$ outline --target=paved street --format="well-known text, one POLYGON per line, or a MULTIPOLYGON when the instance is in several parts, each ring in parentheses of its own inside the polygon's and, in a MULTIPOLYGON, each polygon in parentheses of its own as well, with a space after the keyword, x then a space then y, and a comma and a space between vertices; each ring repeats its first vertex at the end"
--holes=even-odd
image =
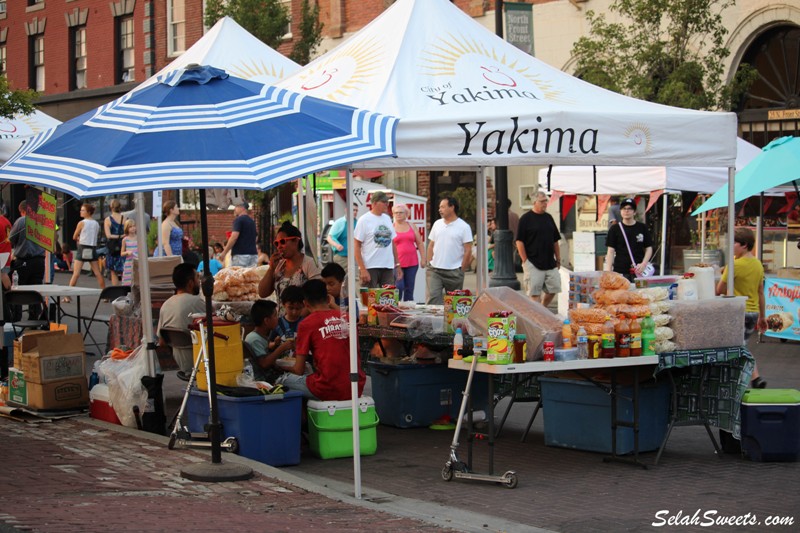
MULTIPOLYGON (((516 470, 520 486, 511 490, 486 482, 458 480, 444 483, 439 474, 448 456, 452 432, 378 426, 378 453, 362 459, 363 500, 354 500, 352 459, 319 460, 304 448, 300 465, 278 469, 224 453, 224 460, 247 463, 257 471, 253 480, 235 483, 208 484, 187 481, 179 476, 180 469, 199 461, 211 461, 208 451, 166 449, 166 438, 95 421, 85 417, 35 424, 0 418, 5 482, 0 489, 0 530, 63 531, 107 531, 111 529, 145 531, 277 530, 376 531, 528 531, 545 530, 571 532, 650 531, 657 517, 678 519, 697 512, 730 519, 749 514, 762 524, 736 527, 737 531, 797 531, 797 525, 765 527, 768 516, 800 518, 800 463, 755 463, 730 454, 718 458, 702 426, 675 428, 659 465, 646 470, 625 464, 603 463, 601 454, 545 447, 541 414, 525 444, 518 441, 534 404, 515 405, 508 425, 496 445, 495 471, 516 470)), ((800 387, 800 344, 767 340, 750 346, 771 389, 800 387)), ((174 371, 166 371, 164 388, 169 420, 178 407, 183 391, 174 371)), ((479 442, 474 455, 476 471, 487 470, 485 442, 479 442)), ((731 531, 732 526, 706 527, 669 527, 677 531, 731 531)), ((642 460, 651 465, 656 453, 645 453, 642 460)), ((83 276, 80 283, 93 283, 93 279, 83 276)), ((459 456, 466 459, 463 445, 459 456)))

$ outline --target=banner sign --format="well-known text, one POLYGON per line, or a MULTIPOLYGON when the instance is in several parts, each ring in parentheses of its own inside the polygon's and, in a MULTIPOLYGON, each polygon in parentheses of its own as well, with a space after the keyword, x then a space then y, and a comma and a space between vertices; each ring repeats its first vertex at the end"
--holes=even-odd
POLYGON ((533 21, 532 4, 514 3, 504 3, 506 29, 505 34, 505 40, 527 54, 534 55, 533 32, 533 21))
POLYGON ((55 230, 56 208, 56 197, 31 187, 26 190, 26 238, 51 253, 55 252, 55 230))
POLYGON ((800 280, 773 278, 766 278, 764 288, 765 296, 767 328, 766 336, 785 339, 800 340, 800 314, 800 280))

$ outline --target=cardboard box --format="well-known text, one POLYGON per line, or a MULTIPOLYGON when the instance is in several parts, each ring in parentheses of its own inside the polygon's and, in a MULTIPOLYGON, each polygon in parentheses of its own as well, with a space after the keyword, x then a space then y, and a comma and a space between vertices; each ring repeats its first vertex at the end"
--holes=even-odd
POLYGON ((370 288, 368 292, 368 324, 373 325, 378 325, 378 321, 377 312, 374 310, 373 305, 397 305, 399 300, 399 291, 396 289, 370 288))
POLYGON ((24 352, 21 357, 21 367, 17 366, 24 374, 27 381, 41 384, 85 377, 85 350, 82 336, 78 334, 55 336, 37 336, 33 338, 38 342, 33 350, 24 352))
POLYGON ((65 332, 61 330, 53 331, 47 331, 33 330, 24 333, 22 336, 14 340, 13 344, 14 348, 14 367, 18 369, 22 370, 22 354, 33 350, 36 348, 38 340, 47 336, 61 336, 65 335, 65 332))
MULTIPOLYGON (((151 284, 164 284, 172 286, 172 274, 175 267, 183 262, 182 257, 178 255, 176 256, 154 257, 148 258, 149 275, 151 284)), ((134 259, 133 266, 133 285, 138 286, 141 284, 139 279, 138 268, 138 259, 134 259)))
POLYGON ((89 403, 89 394, 87 380, 83 377, 59 381, 46 384, 34 383, 26 380, 23 372, 18 369, 14 368, 9 370, 9 403, 41 410, 57 410, 81 408, 87 407, 89 403))

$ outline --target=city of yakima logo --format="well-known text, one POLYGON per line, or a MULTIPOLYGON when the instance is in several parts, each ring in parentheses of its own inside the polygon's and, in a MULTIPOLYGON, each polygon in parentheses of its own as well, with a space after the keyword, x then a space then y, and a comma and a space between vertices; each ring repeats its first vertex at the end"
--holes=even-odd
POLYGON ((552 101, 568 102, 559 91, 540 73, 532 71, 529 56, 520 51, 497 50, 492 46, 473 37, 459 34, 447 33, 428 45, 421 53, 421 74, 442 79, 442 81, 423 85, 419 89, 423 96, 441 106, 458 105, 505 100, 552 101))
POLYGON ((28 116, 16 116, 12 119, 0 118, 0 139, 5 138, 12 138, 29 136, 41 132, 43 129, 36 120, 34 115, 28 116))
POLYGON ((649 127, 645 124, 636 122, 629 125, 624 132, 624 136, 630 140, 640 153, 645 154, 650 154, 652 150, 651 133, 649 127))
POLYGON ((354 94, 369 87, 380 70, 383 47, 381 42, 371 38, 365 37, 353 42, 349 42, 336 51, 326 56, 312 65, 295 79, 293 84, 288 88, 314 96, 336 102, 350 102, 354 94))
POLYGON ((287 76, 283 68, 274 64, 270 64, 258 59, 244 59, 226 68, 227 73, 240 78, 265 84, 273 84, 287 76))

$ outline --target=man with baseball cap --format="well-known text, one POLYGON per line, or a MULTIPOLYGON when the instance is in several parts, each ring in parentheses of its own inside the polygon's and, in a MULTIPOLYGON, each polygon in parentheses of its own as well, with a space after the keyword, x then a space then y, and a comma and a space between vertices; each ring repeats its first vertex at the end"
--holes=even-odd
POLYGON ((397 252, 394 240, 396 236, 392 220, 387 214, 389 207, 389 199, 387 194, 382 191, 372 192, 369 202, 371 210, 359 218, 354 231, 354 257, 358 266, 361 285, 373 288, 378 288, 385 284, 393 285, 397 279, 402 278, 402 270, 399 265, 397 252))
POLYGON ((231 266, 249 267, 253 267, 257 266, 258 252, 256 248, 257 236, 257 232, 255 222, 248 214, 249 205, 245 200, 240 200, 238 204, 234 207, 234 213, 236 217, 233 222, 233 226, 231 234, 226 243, 225 247, 220 255, 220 260, 223 261, 227 254, 231 252, 231 266))
POLYGON ((626 198, 620 204, 620 210, 622 221, 610 227, 605 241, 608 249, 604 265, 604 270, 617 272, 625 276, 632 281, 643 272, 653 254, 653 245, 651 237, 645 224, 635 221, 636 203, 633 198, 626 198))

